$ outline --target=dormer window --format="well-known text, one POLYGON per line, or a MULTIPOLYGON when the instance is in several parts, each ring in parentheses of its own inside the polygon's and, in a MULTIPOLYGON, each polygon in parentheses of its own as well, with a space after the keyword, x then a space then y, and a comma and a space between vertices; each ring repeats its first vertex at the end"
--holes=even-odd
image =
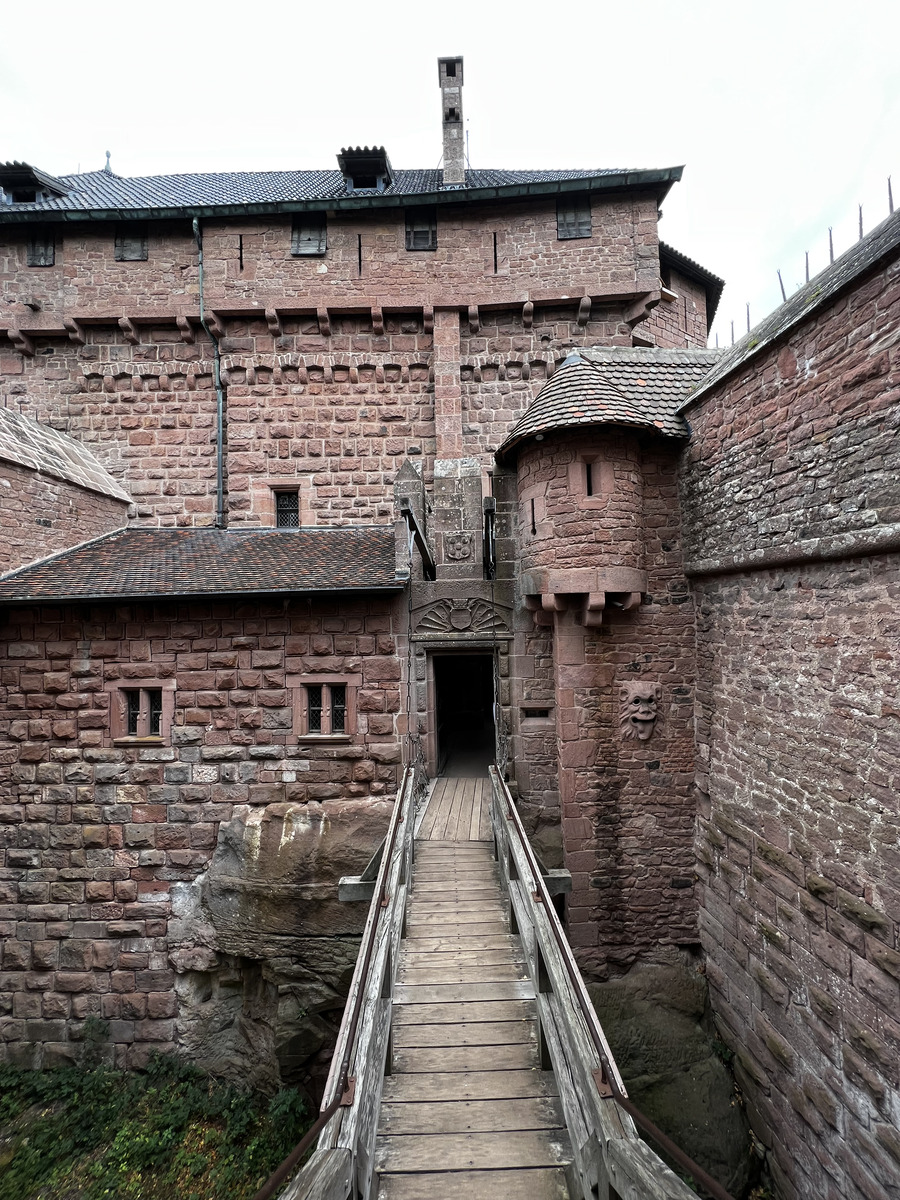
POLYGON ((7 204, 30 204, 43 202, 66 194, 66 189, 60 181, 40 170, 22 162, 14 161, 0 164, 0 202, 7 204))
POLYGON ((344 177, 347 192, 363 191, 375 191, 382 192, 391 186, 393 179, 392 167, 383 147, 344 148, 338 156, 338 165, 344 177))

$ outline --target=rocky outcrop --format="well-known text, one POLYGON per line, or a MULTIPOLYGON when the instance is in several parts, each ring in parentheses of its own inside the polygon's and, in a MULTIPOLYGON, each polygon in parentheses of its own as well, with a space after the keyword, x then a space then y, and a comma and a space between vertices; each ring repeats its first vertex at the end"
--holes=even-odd
POLYGON ((632 1100, 665 1133, 736 1198, 746 1194, 752 1163, 748 1126, 730 1070, 717 1052, 718 1047, 708 1023, 708 994, 705 976, 677 951, 662 951, 655 962, 637 965, 621 978, 589 985, 591 997, 632 1100))
POLYGON ((221 826, 210 869, 193 883, 174 884, 170 963, 175 971, 179 1010, 176 1036, 185 1053, 214 1075, 269 1090, 282 1082, 304 1085, 314 1094, 327 1066, 353 970, 366 911, 365 904, 342 904, 338 899, 339 877, 360 872, 383 839, 392 807, 391 801, 326 801, 322 803, 272 804, 260 809, 244 806, 236 809, 232 820, 221 826))

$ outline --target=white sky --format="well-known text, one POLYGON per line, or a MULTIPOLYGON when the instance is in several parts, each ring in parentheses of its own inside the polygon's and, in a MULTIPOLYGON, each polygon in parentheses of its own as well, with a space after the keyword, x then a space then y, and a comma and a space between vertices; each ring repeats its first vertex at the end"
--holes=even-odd
POLYGON ((900 208, 900 3, 896 0, 717 0, 595 0, 580 4, 408 2, 287 3, 275 0, 237 7, 207 0, 158 0, 135 6, 101 0, 7 4, 0 34, 0 160, 23 159, 56 175, 101 168, 109 148, 118 175, 334 167, 337 150, 349 144, 385 144, 395 168, 437 167, 441 151, 437 56, 463 54, 465 61, 464 107, 472 167, 541 168, 660 167, 685 163, 685 176, 665 201, 661 237, 728 281, 715 328, 722 345, 746 329, 745 302, 754 324, 780 303, 776 269, 781 268, 788 294, 803 282, 805 249, 814 274, 828 263, 828 227, 833 225, 836 255, 857 239, 859 202, 867 231, 887 215, 887 176, 892 174, 900 208))

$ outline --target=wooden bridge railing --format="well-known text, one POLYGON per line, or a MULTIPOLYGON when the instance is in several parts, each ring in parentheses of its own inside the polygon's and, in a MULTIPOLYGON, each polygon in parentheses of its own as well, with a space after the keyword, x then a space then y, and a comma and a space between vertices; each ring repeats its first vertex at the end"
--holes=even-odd
POLYGON ((320 1119, 253 1199, 266 1200, 280 1194, 280 1200, 346 1200, 351 1194, 367 1200, 377 1187, 373 1169, 375 1139, 390 1038, 391 1002, 413 862, 415 815, 415 771, 406 768, 388 830, 352 982, 320 1110, 320 1119), (318 1134, 318 1144, 312 1156, 298 1172, 297 1168, 318 1134))
POLYGON ((492 786, 491 821, 503 885, 509 892, 512 931, 519 934, 536 995, 542 1066, 554 1072, 573 1149, 578 1190, 570 1184, 571 1196, 591 1200, 696 1200, 696 1193, 673 1173, 636 1131, 635 1120, 717 1200, 733 1200, 727 1193, 650 1122, 630 1102, 534 854, 509 791, 495 767, 489 768, 492 786))

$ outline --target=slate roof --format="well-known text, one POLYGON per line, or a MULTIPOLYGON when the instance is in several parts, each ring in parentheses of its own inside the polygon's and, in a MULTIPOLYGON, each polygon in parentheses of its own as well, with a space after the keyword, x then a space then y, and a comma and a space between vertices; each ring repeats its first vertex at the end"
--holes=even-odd
POLYGON ((644 429, 667 437, 686 438, 690 431, 677 411, 689 393, 700 384, 722 352, 714 350, 612 347, 575 351, 558 368, 498 450, 497 458, 502 461, 525 439, 552 430, 582 426, 624 425, 644 429))
POLYGON ((210 173, 125 178, 103 170, 60 177, 58 183, 66 189, 66 194, 27 204, 0 207, 0 223, 19 214, 85 214, 114 211, 125 212, 318 202, 357 202, 361 198, 390 201, 391 197, 445 194, 448 199, 466 199, 466 192, 489 189, 558 184, 573 181, 600 181, 600 186, 658 185, 662 194, 681 177, 682 167, 658 170, 624 169, 518 171, 485 169, 466 171, 466 185, 444 185, 442 170, 395 170, 391 185, 382 192, 372 189, 360 189, 348 194, 343 174, 338 170, 314 170, 210 173))
POLYGON ((882 259, 900 253, 900 210, 898 210, 802 287, 733 346, 728 348, 700 387, 683 403, 686 407, 752 358, 764 352, 787 333, 834 300, 837 296, 882 259))
POLYGON ((347 591, 400 590, 406 581, 396 577, 394 531, 389 525, 332 529, 258 529, 244 530, 131 528, 117 531, 0 577, 0 603, 47 600, 55 601, 124 598, 148 598, 347 591))
POLYGON ((83 488, 128 502, 132 499, 128 493, 103 467, 86 446, 49 427, 7 408, 0 408, 0 461, 8 461, 73 483, 83 488))

